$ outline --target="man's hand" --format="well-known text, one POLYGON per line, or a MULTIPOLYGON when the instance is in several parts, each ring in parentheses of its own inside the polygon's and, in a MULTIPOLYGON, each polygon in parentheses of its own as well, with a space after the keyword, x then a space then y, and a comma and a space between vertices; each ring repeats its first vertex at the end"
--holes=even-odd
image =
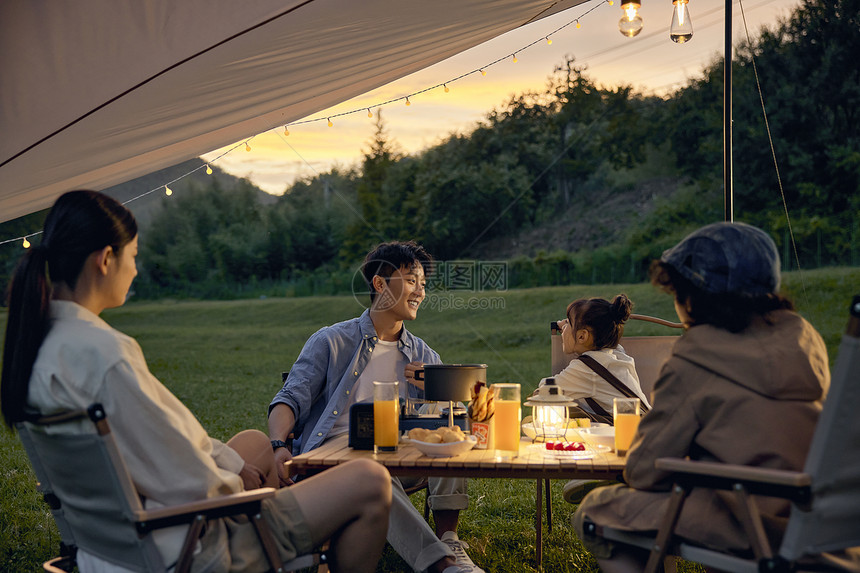
POLYGON ((261 488, 265 480, 265 475, 260 469, 253 465, 246 462, 241 470, 239 474, 241 478, 246 491, 261 488))
POLYGON ((282 448, 275 449, 274 453, 275 461, 279 476, 280 486, 283 487, 290 485, 294 483, 289 474, 287 469, 284 465, 284 463, 292 459, 291 452, 286 448, 282 448))
POLYGON ((424 380, 416 380, 415 375, 415 371, 423 369, 425 363, 416 361, 410 363, 405 366, 405 376, 407 383, 411 384, 423 390, 424 390, 424 380))

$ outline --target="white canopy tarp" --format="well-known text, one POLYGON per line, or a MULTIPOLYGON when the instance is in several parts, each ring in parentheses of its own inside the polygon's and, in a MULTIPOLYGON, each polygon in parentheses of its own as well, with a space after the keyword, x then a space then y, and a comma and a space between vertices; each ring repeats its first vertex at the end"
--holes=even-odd
POLYGON ((0 222, 45 208, 61 193, 76 188, 102 189, 181 162, 280 125, 295 121, 426 67, 527 23, 578 5, 585 0, 1 0, 0 5, 0 222))

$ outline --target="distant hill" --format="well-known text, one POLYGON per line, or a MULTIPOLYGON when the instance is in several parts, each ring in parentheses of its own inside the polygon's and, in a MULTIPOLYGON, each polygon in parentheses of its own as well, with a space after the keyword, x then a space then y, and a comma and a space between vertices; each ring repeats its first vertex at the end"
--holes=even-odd
POLYGON ((666 199, 673 196, 678 190, 680 182, 677 177, 659 177, 642 181, 625 189, 596 188, 573 198, 568 206, 558 205, 557 217, 532 227, 521 229, 519 233, 497 238, 477 244, 470 250, 469 255, 478 258, 504 260, 520 256, 534 257, 541 252, 550 253, 557 251, 576 252, 585 249, 592 249, 624 241, 631 223, 653 211, 659 198, 666 199))
MULTIPOLYGON (((208 175, 203 167, 206 163, 201 158, 196 158, 162 169, 105 190, 103 191, 123 203, 135 197, 141 197, 125 205, 133 212, 141 228, 146 228, 165 201, 171 200, 164 194, 164 184, 169 185, 172 191, 178 195, 188 190, 192 182, 201 185, 207 185, 213 178, 217 179, 223 188, 228 189, 234 187, 240 179, 212 165, 212 175, 208 175)), ((272 204, 277 201, 277 197, 258 189, 258 196, 261 203, 265 205, 272 204)))

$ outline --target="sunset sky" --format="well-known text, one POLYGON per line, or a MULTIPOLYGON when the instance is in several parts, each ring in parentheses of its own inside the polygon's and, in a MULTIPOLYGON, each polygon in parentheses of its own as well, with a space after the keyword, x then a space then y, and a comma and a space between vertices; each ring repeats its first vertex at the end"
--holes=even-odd
MULTIPOLYGON (((515 93, 543 92, 554 67, 564 62, 566 55, 574 56, 593 82, 606 86, 629 84, 646 94, 663 94, 699 75, 703 67, 723 54, 724 2, 713 0, 689 0, 694 36, 687 44, 675 44, 667 37, 673 8, 670 0, 644 1, 640 12, 645 24, 640 36, 630 39, 621 35, 616 25, 622 14, 618 0, 611 7, 604 1, 594 0, 521 28, 433 66, 293 124, 287 137, 281 127, 257 135, 250 140, 250 153, 241 145, 224 155, 231 145, 203 156, 229 173, 247 178, 269 193, 282 194, 293 181, 327 171, 333 166, 348 167, 358 163, 374 131, 374 119, 368 118, 367 107, 375 113, 383 103, 412 94, 409 107, 401 100, 381 106, 390 140, 404 153, 414 153, 437 143, 453 132, 467 133, 492 109, 503 106, 515 93), (447 82, 448 94, 441 88, 427 89, 447 82), (333 127, 328 127, 326 117, 332 117, 333 127)), ((798 4, 798 0, 747 0, 742 3, 747 29, 753 38, 764 25, 772 27, 798 4)), ((735 44, 747 36, 739 2, 735 0, 733 14, 733 36, 735 44)))

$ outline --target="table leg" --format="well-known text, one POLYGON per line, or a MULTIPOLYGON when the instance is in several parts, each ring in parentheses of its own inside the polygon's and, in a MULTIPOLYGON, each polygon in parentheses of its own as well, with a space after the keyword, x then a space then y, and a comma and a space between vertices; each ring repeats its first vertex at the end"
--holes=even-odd
POLYGON ((548 528, 548 533, 552 533, 552 519, 551 498, 550 479, 546 477, 544 481, 545 493, 546 515, 547 526, 548 528))
POLYGON ((542 567, 542 506, 543 494, 542 490, 543 486, 543 482, 541 478, 536 479, 536 509, 535 518, 536 540, 535 556, 536 558, 536 567, 541 570, 542 567))

